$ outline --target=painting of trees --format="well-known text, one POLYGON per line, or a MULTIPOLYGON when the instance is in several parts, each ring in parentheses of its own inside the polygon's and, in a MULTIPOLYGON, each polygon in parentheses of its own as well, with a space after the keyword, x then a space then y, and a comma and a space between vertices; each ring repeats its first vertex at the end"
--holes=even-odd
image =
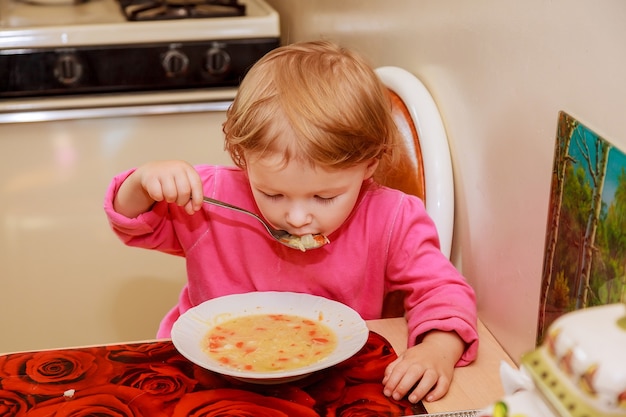
POLYGON ((547 230, 542 293, 539 315, 539 331, 543 334, 543 326, 545 322, 545 313, 549 294, 548 289, 552 285, 554 253, 555 254, 563 195, 564 179, 569 160, 568 152, 572 134, 577 126, 577 122, 573 119, 566 117, 559 117, 555 150, 555 157, 552 175, 550 203, 549 208, 549 222, 547 230))
POLYGON ((547 230, 537 337, 537 343, 541 343, 545 331, 554 319, 571 310, 626 300, 626 156, 605 140, 566 113, 560 112, 558 123, 547 230))

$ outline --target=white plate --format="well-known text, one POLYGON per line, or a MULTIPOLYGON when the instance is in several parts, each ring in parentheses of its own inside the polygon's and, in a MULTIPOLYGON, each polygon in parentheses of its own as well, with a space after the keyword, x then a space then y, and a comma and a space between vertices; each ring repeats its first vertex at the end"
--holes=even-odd
POLYGON ((244 381, 263 384, 273 384, 286 382, 304 377, 316 371, 327 368, 348 359, 359 351, 367 341, 369 331, 364 321, 356 311, 341 303, 321 297, 306 294, 287 292, 252 292, 221 297, 207 301, 185 312, 174 324, 171 333, 173 344, 180 353, 192 362, 204 368, 222 374, 231 376, 244 381), (289 314, 317 320, 331 328, 337 336, 338 342, 337 348, 328 356, 316 363, 299 368, 282 371, 262 372, 254 372, 239 370, 227 367, 214 360, 203 350, 202 343, 208 331, 216 325, 236 317, 257 314, 289 314))

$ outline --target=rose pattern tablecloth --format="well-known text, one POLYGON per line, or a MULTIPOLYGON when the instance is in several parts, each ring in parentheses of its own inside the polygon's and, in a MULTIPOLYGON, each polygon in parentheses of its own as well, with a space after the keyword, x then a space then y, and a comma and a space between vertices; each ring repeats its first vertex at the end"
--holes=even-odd
POLYGON ((192 363, 178 353, 170 341, 156 341, 32 352, 16 353, 0 356, 0 417, 84 417, 88 416, 111 417, 166 417, 254 416, 334 417, 401 416, 426 413, 421 404, 414 405, 405 400, 395 401, 383 396, 381 382, 385 367, 397 357, 387 340, 371 331, 367 343, 359 353, 340 364, 297 381, 278 385, 261 385, 245 383, 204 369, 192 363))

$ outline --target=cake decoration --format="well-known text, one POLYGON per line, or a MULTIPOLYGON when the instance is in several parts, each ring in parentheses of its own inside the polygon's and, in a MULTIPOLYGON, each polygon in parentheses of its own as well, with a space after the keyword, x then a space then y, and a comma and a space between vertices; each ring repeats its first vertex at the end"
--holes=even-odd
POLYGON ((626 304, 611 304, 573 311, 562 316, 552 323, 542 344, 522 357, 520 369, 515 371, 506 364, 501 365, 501 378, 506 396, 480 413, 482 417, 626 417, 626 304))

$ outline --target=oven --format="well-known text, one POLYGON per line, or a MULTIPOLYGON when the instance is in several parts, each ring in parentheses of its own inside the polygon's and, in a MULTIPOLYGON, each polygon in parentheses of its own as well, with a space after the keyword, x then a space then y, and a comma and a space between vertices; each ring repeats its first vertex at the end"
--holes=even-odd
POLYGON ((224 149, 221 126, 240 79, 256 60, 279 44, 279 15, 262 0, 35 0, 0 0, 0 237, 0 352, 153 338, 161 318, 174 303, 185 280, 184 259, 125 246, 111 233, 102 208, 105 189, 114 174, 153 159, 184 159, 194 163, 232 164, 224 149))

